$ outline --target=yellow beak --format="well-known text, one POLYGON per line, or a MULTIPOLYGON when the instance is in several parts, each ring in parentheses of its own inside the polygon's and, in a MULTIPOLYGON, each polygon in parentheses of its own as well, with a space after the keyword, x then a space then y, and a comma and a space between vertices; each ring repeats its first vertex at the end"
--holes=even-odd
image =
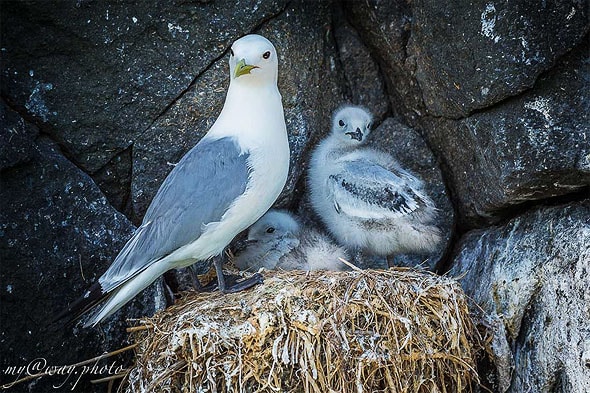
POLYGON ((251 70, 255 68, 259 68, 259 67, 251 65, 246 64, 246 63, 245 59, 241 59, 236 65, 234 73, 236 78, 242 75, 249 74, 250 74, 251 70))

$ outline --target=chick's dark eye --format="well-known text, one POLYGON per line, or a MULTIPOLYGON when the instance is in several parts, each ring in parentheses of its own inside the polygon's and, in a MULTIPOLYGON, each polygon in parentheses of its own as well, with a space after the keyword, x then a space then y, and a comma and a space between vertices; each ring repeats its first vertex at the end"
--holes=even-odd
POLYGON ((345 124, 343 120, 339 120, 339 123, 338 123, 342 128, 345 124))
POLYGON ((267 228, 266 233, 269 233, 270 234, 274 232, 275 230, 276 229, 272 227, 268 227, 270 228, 267 228))
POLYGON ((233 58, 234 54, 233 49, 230 49, 230 56, 232 56, 233 58))
POLYGON ((264 60, 265 59, 268 59, 270 57, 271 53, 270 51, 266 51, 263 55, 264 60))

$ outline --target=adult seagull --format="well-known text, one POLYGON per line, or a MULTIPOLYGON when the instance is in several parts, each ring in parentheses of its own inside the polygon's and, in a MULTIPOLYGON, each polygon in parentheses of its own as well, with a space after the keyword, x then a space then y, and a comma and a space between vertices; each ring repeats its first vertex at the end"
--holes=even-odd
MULTIPOLYGON (((212 257, 219 255, 235 236, 258 220, 273 204, 285 185, 289 168, 290 154, 281 98, 277 85, 278 73, 278 60, 276 50, 270 41, 259 35, 247 35, 234 42, 230 51, 230 83, 223 109, 209 131, 178 163, 164 181, 148 208, 141 225, 122 249, 110 267, 84 295, 64 312, 78 316, 102 302, 97 312, 86 322, 85 326, 94 326, 115 312, 169 269, 189 266, 195 264, 205 268, 210 266, 212 257)), ((222 272, 222 263, 218 260, 215 264, 219 289, 224 292, 231 292, 256 284, 249 282, 226 286, 222 272)))

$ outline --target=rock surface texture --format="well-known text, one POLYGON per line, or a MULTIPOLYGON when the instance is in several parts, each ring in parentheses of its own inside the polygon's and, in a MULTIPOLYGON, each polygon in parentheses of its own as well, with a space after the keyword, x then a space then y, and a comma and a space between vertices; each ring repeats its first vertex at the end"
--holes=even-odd
POLYGON ((498 391, 517 392, 590 392, 590 332, 588 326, 590 313, 590 201, 561 206, 537 209, 511 220, 505 225, 471 232, 464 236, 459 246, 451 274, 462 277, 460 281, 466 293, 485 310, 494 327, 493 346, 496 356, 498 391))
MULTIPOLYGON (((12 382, 27 374, 10 371, 7 367, 29 366, 34 359, 41 358, 46 366, 57 366, 75 363, 121 347, 127 338, 125 327, 127 318, 138 318, 165 306, 160 283, 153 286, 97 330, 70 328, 54 330, 48 328, 52 319, 67 306, 68 302, 78 297, 107 267, 134 229, 128 219, 112 207, 91 178, 65 158, 56 144, 43 135, 32 142, 27 138, 39 132, 8 108, 5 124, 9 133, 18 136, 20 131, 30 130, 15 141, 10 142, 14 152, 26 151, 26 156, 18 154, 21 160, 2 170, 0 224, 0 250, 2 261, 2 284, 0 294, 1 345, 2 349, 2 384, 12 382)), ((61 390, 76 386, 76 378, 63 378, 58 381, 42 381, 28 386, 31 391, 50 390, 57 384, 61 390)), ((104 377, 94 374, 93 379, 104 377)))
MULTIPOLYGON (((276 206, 297 212, 306 224, 320 225, 308 206, 306 179, 310 150, 329 132, 332 112, 344 103, 363 105, 375 115, 375 129, 370 138, 372 147, 388 152, 423 179, 440 212, 438 224, 446 239, 434 255, 396 255, 389 262, 464 275, 465 290, 486 311, 481 317, 494 331, 492 362, 481 369, 492 392, 586 392, 590 390, 590 359, 588 294, 590 211, 590 88, 589 3, 582 1, 540 2, 479 0, 445 5, 433 0, 346 0, 142 1, 131 5, 111 1, 3 1, 0 10, 0 325, 0 377, 2 385, 17 378, 4 372, 11 366, 24 366, 39 356, 56 366, 83 360, 124 346, 126 318, 151 314, 164 304, 161 283, 148 288, 140 298, 96 331, 71 327, 52 333, 41 328, 101 275, 138 224, 157 189, 177 161, 203 136, 221 109, 228 83, 227 57, 232 41, 253 31, 271 39, 279 54, 279 79, 292 152, 289 180, 276 206)), ((14 386, 14 391, 54 392, 55 379, 14 386)), ((105 390, 83 381, 73 391, 105 390)), ((384 266, 368 259, 367 267, 384 266)))

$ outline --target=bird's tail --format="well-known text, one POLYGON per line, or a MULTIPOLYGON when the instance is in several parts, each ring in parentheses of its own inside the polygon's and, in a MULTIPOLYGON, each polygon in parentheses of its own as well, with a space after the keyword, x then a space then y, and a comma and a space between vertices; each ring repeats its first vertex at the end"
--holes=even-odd
POLYGON ((169 270, 169 266, 161 261, 160 262, 149 265, 149 266, 136 275, 114 288, 108 293, 108 297, 96 312, 85 323, 85 327, 94 326, 121 308, 143 290, 151 284, 160 276, 169 270))
POLYGON ((54 318, 47 327, 52 330, 56 330, 61 327, 71 325, 83 315, 102 301, 109 295, 104 292, 99 282, 96 282, 79 298, 73 302, 65 309, 57 315, 54 318))
POLYGON ((130 278, 112 285, 108 290, 105 290, 99 281, 95 283, 79 298, 53 319, 48 328, 55 331, 57 328, 70 325, 100 303, 103 303, 97 311, 85 322, 84 327, 95 326, 100 322, 118 310, 144 289, 152 283, 169 268, 163 263, 154 263, 130 278))

